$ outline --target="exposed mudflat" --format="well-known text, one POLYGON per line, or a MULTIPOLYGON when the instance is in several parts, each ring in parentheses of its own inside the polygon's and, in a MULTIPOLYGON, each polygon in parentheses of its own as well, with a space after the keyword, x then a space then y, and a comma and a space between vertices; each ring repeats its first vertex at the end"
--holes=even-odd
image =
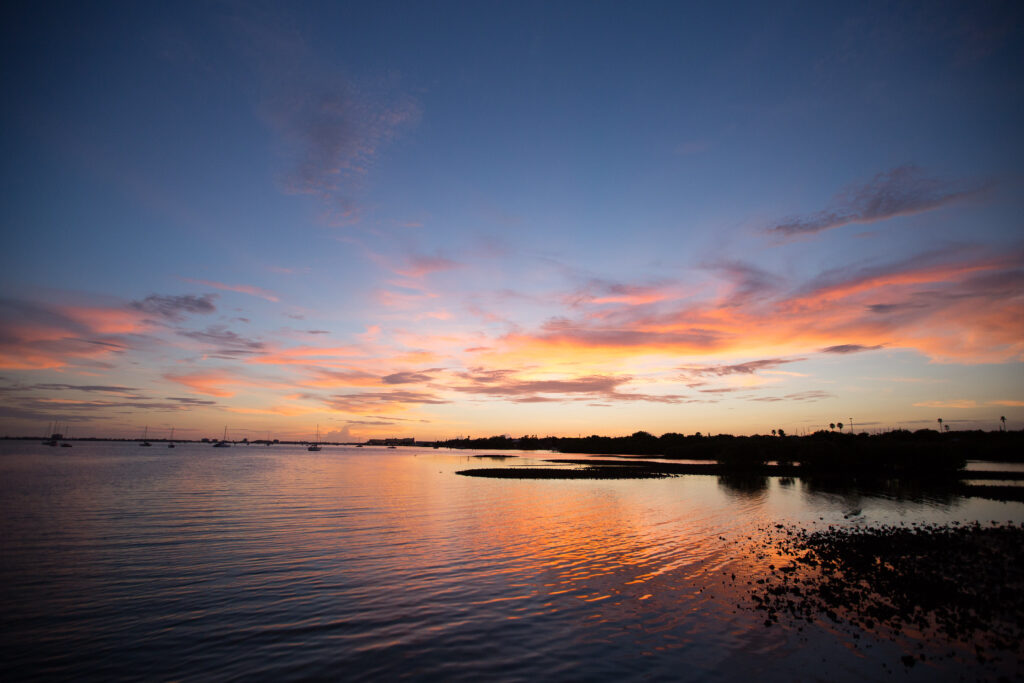
POLYGON ((637 479, 662 478, 674 475, 645 468, 610 466, 592 466, 584 469, 532 467, 481 468, 457 471, 458 475, 491 478, 522 479, 637 479))

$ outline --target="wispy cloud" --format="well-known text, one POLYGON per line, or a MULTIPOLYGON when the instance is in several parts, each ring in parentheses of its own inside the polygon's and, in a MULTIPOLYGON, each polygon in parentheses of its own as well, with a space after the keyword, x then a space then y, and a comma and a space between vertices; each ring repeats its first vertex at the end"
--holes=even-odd
POLYGON ((209 314, 216 311, 214 304, 215 295, 183 295, 173 296, 153 294, 142 300, 131 302, 130 307, 148 314, 176 322, 184 320, 186 314, 209 314))
POLYGON ((222 325, 213 325, 201 331, 197 330, 179 330, 179 335, 217 348, 210 354, 214 357, 223 357, 232 358, 242 356, 248 356, 264 352, 265 346, 262 342, 246 338, 228 329, 222 325))
POLYGON ((405 258, 405 264, 394 267, 395 272, 406 277, 417 279, 432 273, 460 268, 463 264, 450 258, 437 254, 432 255, 422 254, 411 254, 405 258))
POLYGON ((381 379, 379 375, 359 369, 329 369, 321 367, 309 366, 306 370, 308 377, 302 381, 303 384, 320 388, 331 388, 369 386, 379 386, 381 379))
POLYGON ((191 406, 208 406, 217 405, 216 401, 203 399, 199 399, 191 397, 167 397, 166 400, 170 401, 174 401, 182 405, 191 406))
POLYGON ((226 398, 234 396, 235 392, 225 387, 235 383, 235 378, 224 371, 212 371, 198 371, 186 373, 168 373, 164 375, 164 379, 183 385, 197 393, 218 397, 226 398))
POLYGON ((522 378, 514 370, 487 370, 481 368, 458 375, 464 382, 449 387, 458 392, 481 395, 523 403, 538 402, 599 399, 605 401, 645 401, 667 403, 679 402, 684 396, 672 394, 646 394, 622 391, 620 390, 634 379, 630 376, 592 375, 537 379, 522 378))
POLYGON ((960 399, 956 400, 939 400, 914 403, 913 406, 918 407, 953 409, 967 409, 977 407, 977 401, 965 399, 960 399))
POLYGON ((437 369, 422 371, 405 371, 393 373, 382 377, 381 381, 386 384, 398 384, 425 383, 433 380, 433 373, 437 373, 437 369))
POLYGON ((181 280, 191 283, 226 291, 241 293, 264 299, 271 302, 279 302, 279 297, 275 294, 262 288, 254 286, 241 284, 228 284, 215 281, 187 278, 181 280))
POLYGON ((429 404, 436 405, 450 402, 439 395, 424 392, 406 391, 397 390, 386 392, 366 392, 347 394, 334 394, 320 399, 333 410, 349 413, 356 413, 370 411, 404 410, 410 405, 418 405, 429 404))
POLYGON ((281 188, 287 193, 307 195, 319 200, 331 225, 350 225, 361 219, 358 182, 369 170, 384 145, 419 119, 420 107, 416 99, 401 89, 393 72, 375 81, 355 79, 332 63, 318 57, 310 36, 299 27, 287 8, 281 7, 248 8, 233 15, 236 44, 255 67, 253 71, 259 76, 260 111, 267 124, 277 132, 285 168, 280 177, 281 188))
POLYGON ((647 285, 624 283, 601 279, 592 278, 576 291, 566 297, 566 302, 571 306, 617 304, 642 305, 649 304, 664 300, 671 296, 666 283, 659 283, 647 285))
POLYGON ((75 391, 91 393, 104 393, 128 397, 139 397, 139 390, 131 387, 100 385, 80 385, 57 383, 41 383, 25 387, 25 389, 32 390, 55 391, 75 391))
MULTIPOLYGON (((45 304, 29 301, 0 298, 0 368, 21 369, 40 369, 79 366, 105 367, 108 361, 136 346, 152 326, 143 312, 120 306, 67 306, 45 304)), ((148 340, 151 346, 155 340, 148 340)))
POLYGON ((884 345, 877 345, 867 346, 859 344, 841 344, 827 347, 820 350, 822 353, 839 354, 848 354, 881 349, 884 345))
POLYGON ((362 208, 357 198, 360 179, 368 173, 382 146, 419 120, 420 110, 418 101, 407 94, 398 92, 391 83, 377 83, 373 88, 358 84, 336 73, 324 78, 310 78, 308 65, 303 58, 295 63, 292 72, 283 80, 278 81, 272 97, 265 101, 263 108, 267 118, 280 135, 288 167, 281 177, 282 188, 286 193, 307 195, 318 199, 324 208, 326 221, 335 226, 351 225, 361 220, 362 208))
POLYGON ((927 175, 923 169, 913 165, 904 165, 876 175, 868 182, 847 187, 834 197, 825 209, 809 214, 791 217, 769 227, 769 232, 788 237, 813 234, 855 223, 870 223, 933 210, 976 196, 987 189, 987 185, 974 182, 944 180, 927 175))
POLYGON ((750 401, 771 403, 780 402, 814 402, 836 397, 835 395, 821 390, 812 390, 793 393, 782 396, 762 396, 749 398, 750 401))
POLYGON ((719 377, 731 375, 746 375, 753 374, 761 370, 771 369, 786 364, 806 360, 802 358, 773 358, 771 359, 764 359, 729 365, 684 366, 680 368, 686 375, 703 376, 714 376, 719 377))

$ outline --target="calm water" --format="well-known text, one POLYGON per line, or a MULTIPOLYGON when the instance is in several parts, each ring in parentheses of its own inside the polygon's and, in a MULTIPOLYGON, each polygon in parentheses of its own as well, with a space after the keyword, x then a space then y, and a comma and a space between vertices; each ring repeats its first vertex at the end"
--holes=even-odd
MULTIPOLYGON (((4 678, 151 679, 501 679, 732 680, 756 675, 759 680, 856 680, 889 678, 881 663, 892 665, 913 642, 875 642, 867 635, 854 645, 827 624, 772 628, 723 577, 737 574, 737 586, 762 575, 768 562, 748 552, 763 527, 776 522, 820 525, 990 519, 1024 521, 1024 505, 942 496, 863 496, 854 491, 826 492, 778 479, 732 482, 706 477, 621 481, 493 480, 456 476, 456 469, 537 462, 524 457, 500 463, 442 450, 325 447, 319 454, 296 447, 139 446, 135 444, 77 443, 70 449, 0 441, 0 672, 4 678)), ((966 656, 955 669, 896 668, 900 679, 956 678, 970 666, 966 656)))

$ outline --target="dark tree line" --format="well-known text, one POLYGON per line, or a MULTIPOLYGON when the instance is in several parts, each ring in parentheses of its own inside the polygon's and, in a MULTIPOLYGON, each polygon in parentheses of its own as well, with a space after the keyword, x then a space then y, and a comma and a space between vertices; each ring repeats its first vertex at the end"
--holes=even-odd
POLYGON ((644 431, 621 437, 592 436, 582 437, 540 437, 529 435, 518 438, 499 436, 474 439, 455 439, 440 443, 444 446, 463 449, 548 450, 563 453, 640 456, 715 461, 722 465, 743 470, 768 464, 797 467, 804 472, 816 471, 869 470, 897 475, 903 473, 919 476, 959 470, 971 459, 1003 461, 1024 461, 1024 431, 1006 432, 960 431, 944 434, 930 428, 915 431, 897 430, 874 435, 842 433, 823 430, 807 436, 786 436, 784 430, 777 430, 777 436, 687 435, 671 432, 658 437, 644 431))

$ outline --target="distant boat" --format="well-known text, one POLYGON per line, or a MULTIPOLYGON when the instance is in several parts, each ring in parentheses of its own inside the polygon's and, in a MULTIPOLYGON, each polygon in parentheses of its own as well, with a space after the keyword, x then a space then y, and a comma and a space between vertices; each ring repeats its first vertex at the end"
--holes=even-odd
POLYGON ((140 446, 147 447, 151 447, 152 444, 147 440, 148 432, 148 425, 144 429, 144 434, 142 442, 141 441, 140 446))
POLYGON ((317 424, 316 433, 316 441, 312 445, 308 446, 307 451, 320 451, 321 449, 319 442, 319 427, 317 424))
POLYGON ((44 439, 41 443, 52 447, 58 446, 58 440, 62 436, 56 432, 58 427, 56 421, 48 425, 47 432, 52 434, 48 439, 44 439))
POLYGON ((222 439, 220 442, 214 443, 213 447, 222 448, 226 448, 232 446, 227 440, 226 435, 227 437, 227 427, 225 426, 224 430, 224 434, 222 439))
POLYGON ((393 449, 398 448, 394 445, 389 445, 388 447, 389 449, 393 449))
POLYGON ((172 425, 169 442, 167 447, 170 448, 174 448, 176 447, 174 441, 173 443, 174 428, 172 425))

